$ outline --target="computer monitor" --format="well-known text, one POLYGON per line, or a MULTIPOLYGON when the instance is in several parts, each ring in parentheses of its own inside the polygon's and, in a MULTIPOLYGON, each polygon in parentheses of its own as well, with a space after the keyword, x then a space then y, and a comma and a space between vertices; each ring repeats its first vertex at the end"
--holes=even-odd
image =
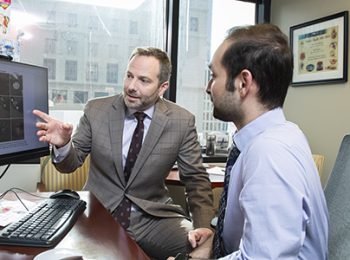
POLYGON ((47 68, 1 59, 0 60, 0 165, 17 163, 21 163, 25 160, 31 160, 49 154, 49 145, 44 142, 40 142, 36 133, 37 130, 35 124, 38 119, 32 112, 33 109, 38 109, 48 113, 48 73, 47 68))

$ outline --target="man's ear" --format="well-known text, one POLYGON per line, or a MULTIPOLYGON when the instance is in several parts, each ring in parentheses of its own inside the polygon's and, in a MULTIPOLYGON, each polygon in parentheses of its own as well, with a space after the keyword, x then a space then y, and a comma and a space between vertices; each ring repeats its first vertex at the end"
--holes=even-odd
POLYGON ((160 85, 159 88, 159 96, 162 97, 167 89, 169 88, 169 81, 166 81, 160 85))
POLYGON ((253 78, 251 73, 249 70, 245 69, 243 69, 238 76, 239 83, 238 88, 239 93, 243 96, 244 96, 249 92, 253 82, 253 78))

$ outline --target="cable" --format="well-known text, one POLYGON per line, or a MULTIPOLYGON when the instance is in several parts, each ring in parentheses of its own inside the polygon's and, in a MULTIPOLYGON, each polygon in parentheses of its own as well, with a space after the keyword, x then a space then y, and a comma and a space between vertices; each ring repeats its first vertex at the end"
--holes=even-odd
POLYGON ((0 180, 2 178, 9 168, 11 164, 8 164, 3 172, 0 176, 0 180))
POLYGON ((28 208, 19 196, 16 190, 20 191, 29 195, 40 198, 48 198, 46 197, 40 196, 26 191, 20 188, 11 188, 7 190, 0 195, 0 199, 3 199, 6 194, 10 192, 13 192, 16 197, 24 207, 28 212, 29 210, 28 208))

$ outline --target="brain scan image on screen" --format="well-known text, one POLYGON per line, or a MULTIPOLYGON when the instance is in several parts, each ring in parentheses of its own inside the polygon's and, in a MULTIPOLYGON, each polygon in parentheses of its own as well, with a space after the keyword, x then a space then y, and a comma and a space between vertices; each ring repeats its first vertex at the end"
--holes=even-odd
POLYGON ((23 77, 20 75, 6 73, 0 72, 0 124, 1 142, 9 141, 18 140, 24 139, 24 131, 23 126, 24 126, 23 103, 23 77))
POLYGON ((36 134, 37 130, 36 125, 39 119, 31 112, 35 109, 48 113, 48 69, 45 67, 2 59, 0 59, 0 166, 16 163, 24 163, 28 160, 33 160, 37 163, 40 157, 50 154, 50 148, 48 143, 40 141, 36 134))

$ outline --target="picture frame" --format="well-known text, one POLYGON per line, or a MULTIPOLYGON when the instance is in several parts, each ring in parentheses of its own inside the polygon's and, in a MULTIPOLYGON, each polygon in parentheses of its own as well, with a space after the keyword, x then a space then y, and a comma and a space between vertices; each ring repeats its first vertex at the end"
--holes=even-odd
POLYGON ((290 27, 290 43, 293 54, 293 64, 294 66, 292 82, 292 86, 301 86, 325 84, 338 83, 347 82, 348 44, 348 11, 344 11, 335 14, 311 21, 300 24, 290 27))

